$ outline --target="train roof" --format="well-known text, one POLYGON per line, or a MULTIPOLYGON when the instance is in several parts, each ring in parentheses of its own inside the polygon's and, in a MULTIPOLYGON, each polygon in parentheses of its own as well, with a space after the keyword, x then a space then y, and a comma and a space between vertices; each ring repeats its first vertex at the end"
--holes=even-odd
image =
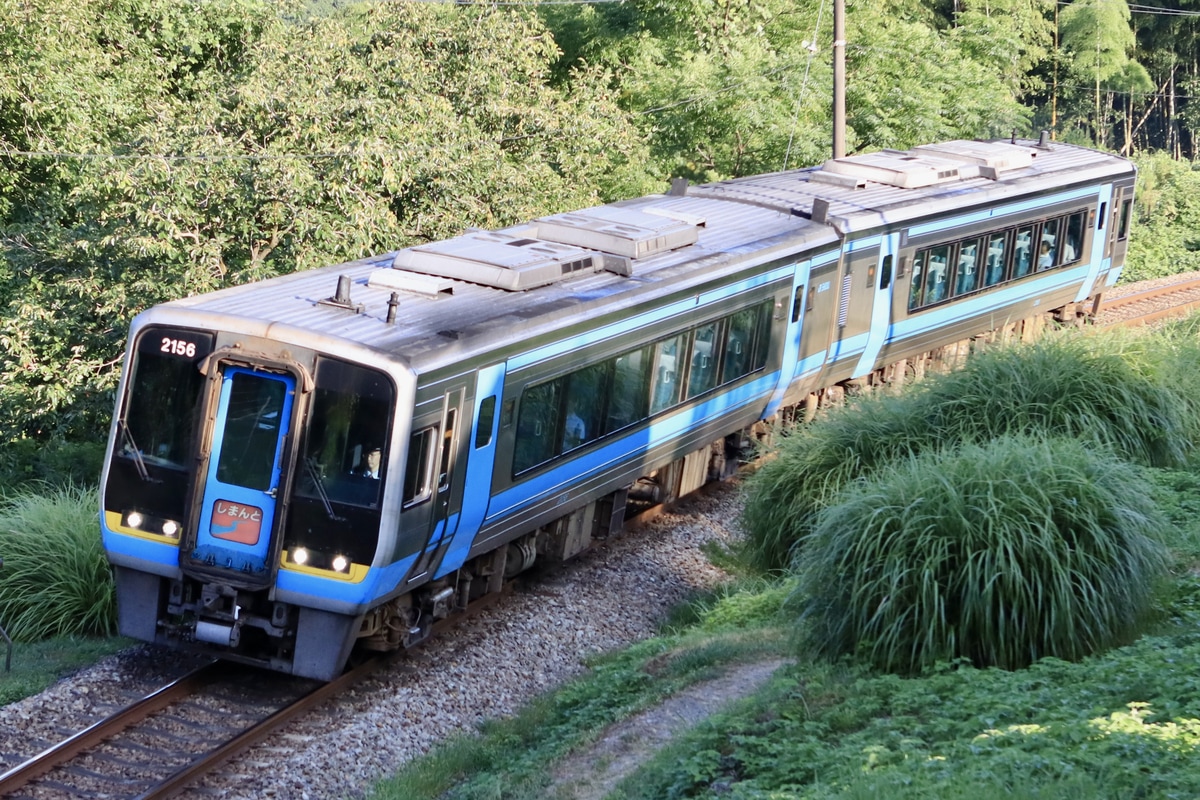
POLYGON ((1061 188, 1133 173, 1132 164, 1116 156, 1072 145, 1017 140, 998 142, 959 141, 829 160, 822 166, 690 186, 674 185, 671 192, 555 215, 497 231, 470 231, 459 237, 173 301, 152 316, 161 322, 176 310, 175 324, 205 324, 305 343, 317 336, 334 337, 393 356, 422 372, 536 335, 539 330, 622 310, 657 296, 666 297, 727 273, 801 252, 833 248, 841 237, 1061 188), (394 325, 386 322, 392 296, 398 297, 394 325), (338 277, 350 290, 339 298, 338 277))

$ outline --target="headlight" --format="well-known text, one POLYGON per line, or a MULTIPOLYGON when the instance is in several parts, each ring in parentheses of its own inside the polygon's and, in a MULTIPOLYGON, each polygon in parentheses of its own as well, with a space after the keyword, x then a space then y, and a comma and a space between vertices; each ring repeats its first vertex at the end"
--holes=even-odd
POLYGON ((344 555, 336 555, 331 562, 332 568, 336 571, 341 572, 345 572, 349 565, 349 561, 344 555))
POLYGON ((126 519, 126 524, 130 527, 136 529, 140 529, 144 522, 144 518, 142 514, 135 511, 127 514, 126 519))
POLYGON ((164 535, 170 537, 177 537, 179 533, 180 527, 178 523, 172 520, 167 520, 162 523, 161 530, 164 535))
POLYGON ((309 559, 308 551, 304 548, 295 548, 292 552, 292 561, 299 565, 303 565, 307 563, 309 559))

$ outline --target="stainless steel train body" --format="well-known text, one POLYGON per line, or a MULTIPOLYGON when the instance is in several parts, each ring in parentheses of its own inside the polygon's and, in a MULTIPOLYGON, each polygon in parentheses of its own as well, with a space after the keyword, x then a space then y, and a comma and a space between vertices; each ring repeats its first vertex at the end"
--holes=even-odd
POLYGON ((388 651, 426 637, 431 624, 542 557, 567 558, 619 523, 629 488, 653 474, 669 495, 689 491, 721 471, 721 453, 735 458, 742 432, 821 389, 868 377, 882 366, 1044 311, 1082 307, 1115 281, 1123 261, 1135 170, 1125 159, 1055 142, 954 142, 830 161, 818 168, 743 178, 606 205, 171 302, 134 319, 101 489, 103 540, 116 574, 121 633, 317 678, 338 674, 354 647, 388 651))

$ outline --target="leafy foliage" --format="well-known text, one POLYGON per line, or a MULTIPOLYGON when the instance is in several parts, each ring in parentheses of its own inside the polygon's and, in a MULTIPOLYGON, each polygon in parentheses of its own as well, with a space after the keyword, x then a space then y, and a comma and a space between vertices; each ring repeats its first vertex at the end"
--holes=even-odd
POLYGON ((975 354, 960 371, 933 376, 899 396, 868 396, 796 430, 781 443, 776 454, 747 483, 747 501, 742 519, 747 532, 744 555, 758 570, 782 570, 788 566, 794 547, 811 532, 816 513, 854 479, 867 476, 891 462, 954 443, 981 442, 1003 434, 1040 433, 1089 441, 1139 463, 1161 465, 1182 464, 1189 450, 1190 404, 1171 383, 1135 369, 1113 347, 1117 340, 1104 336, 1055 337, 1031 345, 989 349, 975 354))
POLYGON ((1125 281, 1146 280, 1183 272, 1200 270, 1200 195, 1200 165, 1172 159, 1164 153, 1139 156, 1135 161, 1138 167, 1136 215, 1131 233, 1127 264, 1122 277, 1125 281))
POLYGON ((652 766, 623 783, 619 796, 633 798, 724 796, 741 798, 779 796, 820 800, 849 797, 946 798, 1161 798, 1194 796, 1200 789, 1200 780, 1190 766, 1200 745, 1200 684, 1183 665, 1200 656, 1200 638, 1193 634, 1152 638, 1076 664, 1048 657, 1022 671, 978 670, 963 665, 943 666, 919 677, 905 678, 840 667, 801 664, 747 708, 708 722, 658 756, 652 766))
POLYGON ((651 190, 641 137, 619 110, 604 76, 581 68, 567 93, 547 85, 557 49, 536 16, 522 11, 412 3, 357 5, 306 20, 281 18, 278 5, 261 0, 190 4, 145 0, 95 2, 23 4, 0 16, 0 42, 10 42, 16 58, 0 61, 0 134, 11 176, 0 180, 0 309, 0 441, 57 436, 77 439, 95 436, 109 410, 127 323, 137 311, 163 300, 456 234, 467 226, 493 226, 651 190))
POLYGON ((796 563, 802 579, 794 597, 804 610, 801 623, 803 650, 831 658, 854 653, 881 670, 914 673, 937 662, 966 659, 977 666, 1023 667, 1047 655, 1074 660, 1129 640, 1149 610, 1153 590, 1166 564, 1161 542, 1163 521, 1149 499, 1149 490, 1132 467, 1073 440, 1003 437, 983 445, 969 445, 951 453, 930 453, 895 464, 848 488, 835 504, 823 510, 796 563))
POLYGON ((101 547, 96 511, 98 503, 94 490, 68 486, 39 495, 25 492, 6 499, 0 509, 0 555, 5 561, 0 573, 0 620, 14 640, 28 642, 55 636, 111 634, 115 629, 116 610, 114 589, 108 564, 101 547))

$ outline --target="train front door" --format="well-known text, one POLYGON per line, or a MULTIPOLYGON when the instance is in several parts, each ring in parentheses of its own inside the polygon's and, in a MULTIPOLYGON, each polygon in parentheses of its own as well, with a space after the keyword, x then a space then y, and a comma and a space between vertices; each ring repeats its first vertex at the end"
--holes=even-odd
POLYGON ((267 584, 274 571, 271 564, 271 540, 280 480, 284 438, 289 430, 295 392, 295 379, 289 375, 263 372, 230 365, 224 367, 212 432, 212 441, 191 562, 197 566, 236 571, 244 584, 267 584))

